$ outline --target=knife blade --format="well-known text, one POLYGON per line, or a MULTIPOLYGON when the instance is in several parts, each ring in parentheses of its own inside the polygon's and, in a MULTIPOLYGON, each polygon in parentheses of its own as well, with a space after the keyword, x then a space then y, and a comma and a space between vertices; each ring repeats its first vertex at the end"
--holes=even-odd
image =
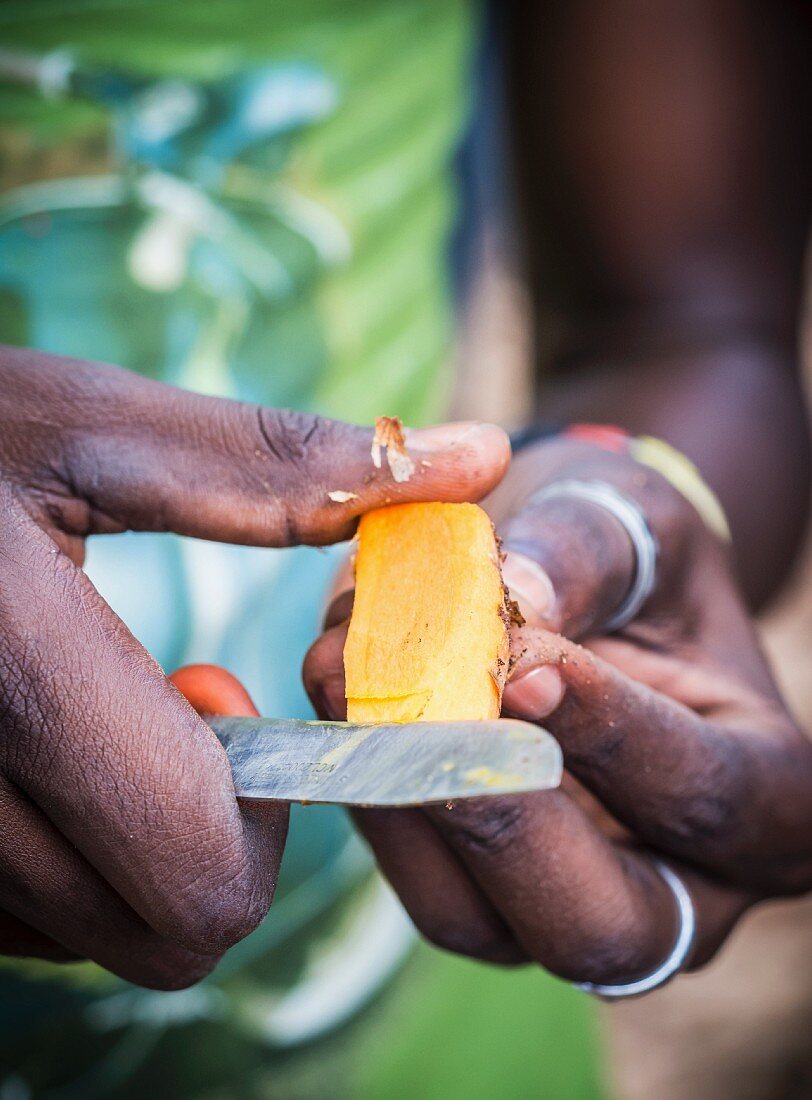
POLYGON ((562 769, 562 752, 551 734, 537 726, 514 720, 436 722, 370 725, 281 719, 207 716, 206 720, 227 752, 238 798, 385 807, 429 804, 467 798, 549 789, 559 785, 562 769))

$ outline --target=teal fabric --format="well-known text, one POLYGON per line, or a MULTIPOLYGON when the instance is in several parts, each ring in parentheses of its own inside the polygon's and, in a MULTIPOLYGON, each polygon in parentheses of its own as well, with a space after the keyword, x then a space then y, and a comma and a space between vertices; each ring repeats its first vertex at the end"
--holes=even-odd
POLYGON ((465 82, 476 12, 465 0, 304 0, 298 3, 228 0, 168 4, 154 0, 35 0, 0 4, 0 38, 6 47, 73 55, 81 94, 52 102, 33 91, 5 90, 0 100, 0 168, 4 307, 14 337, 58 352, 100 357, 202 389, 291 404, 369 423, 383 408, 414 423, 438 416, 443 404, 452 331, 447 269, 442 256, 455 211, 452 156, 465 115, 465 82), (158 219, 158 229, 182 235, 177 220, 193 219, 193 240, 174 250, 184 275, 162 290, 143 272, 151 225, 168 204, 183 216, 158 219), (190 104, 199 111, 177 135, 168 131, 190 104), (250 110, 261 90, 270 90, 270 109, 250 110))

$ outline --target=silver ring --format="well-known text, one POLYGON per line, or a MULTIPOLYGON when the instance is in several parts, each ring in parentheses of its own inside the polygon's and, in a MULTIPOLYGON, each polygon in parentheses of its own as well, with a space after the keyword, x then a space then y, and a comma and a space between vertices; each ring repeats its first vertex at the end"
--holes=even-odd
POLYGON ((640 995, 661 987, 678 973, 684 965, 694 941, 696 929, 696 917, 695 910, 689 891, 676 873, 659 859, 651 862, 670 889, 676 902, 679 924, 678 933, 674 947, 664 962, 648 976, 633 982, 615 985, 605 985, 586 982, 575 984, 579 989, 605 999, 613 1000, 640 995))
POLYGON ((629 589, 620 605, 605 623, 603 628, 607 634, 619 630, 635 618, 653 591, 656 579, 657 545, 655 538, 639 505, 612 485, 599 480, 562 479, 554 482, 540 490, 532 499, 534 503, 555 498, 575 498, 585 500, 602 507, 621 523, 628 535, 635 553, 635 576, 629 589))

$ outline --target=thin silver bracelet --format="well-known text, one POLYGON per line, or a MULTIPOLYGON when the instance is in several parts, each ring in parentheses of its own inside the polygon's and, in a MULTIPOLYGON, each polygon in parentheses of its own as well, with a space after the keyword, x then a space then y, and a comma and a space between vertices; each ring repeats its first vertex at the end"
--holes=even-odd
POLYGON ((603 625, 603 630, 607 633, 618 631, 634 619, 653 591, 656 579, 657 545, 655 538, 638 503, 610 484, 599 480, 561 479, 546 486, 533 496, 532 503, 555 498, 581 499, 602 507, 621 523, 630 539, 635 555, 635 574, 631 585, 620 605, 603 625))
POLYGON ((614 1000, 641 995, 661 987, 678 973, 684 965, 694 941, 696 929, 696 917, 695 910, 689 891, 676 873, 659 859, 651 862, 670 889, 676 902, 679 924, 677 937, 673 948, 666 960, 649 975, 636 981, 615 985, 604 985, 587 982, 575 983, 577 988, 606 1000, 614 1000))

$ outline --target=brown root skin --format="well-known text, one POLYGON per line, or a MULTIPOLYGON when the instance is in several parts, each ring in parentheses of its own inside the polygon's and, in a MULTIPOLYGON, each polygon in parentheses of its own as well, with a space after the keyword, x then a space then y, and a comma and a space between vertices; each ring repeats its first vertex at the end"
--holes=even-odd
POLYGON ((500 711, 501 711, 502 698, 508 678, 509 663, 510 659, 509 652, 509 640, 506 639, 505 645, 500 650, 496 657, 493 665, 488 671, 491 678, 497 690, 499 699, 500 711))
POLYGON ((589 650, 552 632, 539 628, 524 625, 514 627, 511 632, 511 678, 514 679, 534 667, 545 665, 560 666, 571 662, 577 665, 582 660, 586 663, 594 662, 594 658, 589 650))
POLYGON ((520 660, 526 652, 526 649, 522 649, 518 654, 511 653, 509 658, 506 679, 506 683, 509 683, 514 676, 516 667, 520 660))
POLYGON ((502 590, 502 600, 499 610, 499 615, 504 625, 504 635, 502 643, 496 657, 495 669, 491 671, 491 676, 499 694, 500 713, 505 684, 507 683, 510 669, 511 631, 514 620, 513 615, 513 607, 521 619, 517 603, 511 599, 501 574, 501 566, 504 556, 501 552, 501 541, 494 528, 494 535, 497 548, 497 561, 494 566, 498 569, 502 590))
POLYGON ((526 624, 526 620, 521 612, 517 601, 511 598, 509 594, 509 590, 505 587, 505 602, 508 618, 508 627, 509 631, 513 627, 522 627, 526 624))
POLYGON ((502 540, 492 524, 496 550, 495 565, 499 573, 502 589, 502 600, 499 610, 499 614, 505 627, 504 651, 497 654, 496 669, 491 671, 491 675, 499 694, 500 709, 505 686, 511 675, 511 633, 513 625, 523 625, 525 621, 521 614, 517 602, 512 599, 502 576, 502 567, 506 556, 502 548, 502 540))
POLYGON ((395 481, 399 483, 408 481, 415 472, 415 465, 406 448, 403 426, 399 417, 380 416, 376 419, 374 436, 371 451, 372 462, 376 468, 381 468, 381 451, 385 449, 387 462, 395 481))

